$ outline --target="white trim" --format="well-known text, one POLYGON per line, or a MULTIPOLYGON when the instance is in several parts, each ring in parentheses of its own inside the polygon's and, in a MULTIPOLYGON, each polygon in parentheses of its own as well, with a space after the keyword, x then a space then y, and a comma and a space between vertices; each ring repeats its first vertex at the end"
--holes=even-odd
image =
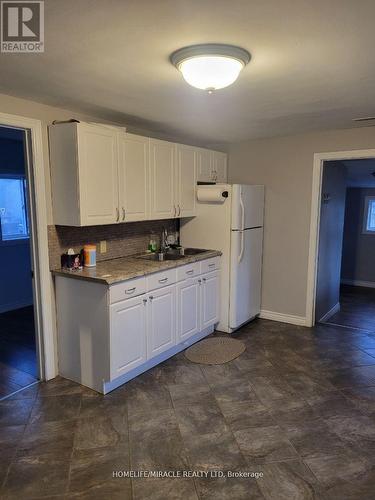
POLYGON ((320 318, 319 322, 325 322, 335 314, 340 311, 340 302, 338 302, 321 318, 320 318))
POLYGON ((375 288, 375 282, 371 281, 354 280, 350 279, 341 279, 341 283, 344 284, 354 286, 371 288, 375 288))
POLYGON ((42 306, 40 315, 41 319, 41 326, 39 334, 39 341, 42 346, 41 358, 42 362, 40 377, 48 380, 57 376, 57 368, 55 344, 55 324, 53 311, 52 292, 52 279, 49 267, 48 240, 47 225, 47 202, 45 184, 45 177, 43 155, 43 143, 42 126, 41 121, 16 115, 5 114, 0 112, 0 125, 23 129, 31 130, 32 169, 33 175, 35 202, 35 217, 37 225, 37 257, 39 269, 40 297, 42 306))
POLYGON ((301 316, 290 315, 276 312, 265 310, 261 310, 259 316, 261 319, 265 319, 279 322, 302 326, 306 326, 306 318, 301 316))
POLYGON ((369 149, 365 150, 357 150, 333 152, 319 153, 314 154, 313 167, 312 195, 311 202, 310 235, 308 265, 307 290, 306 307, 306 326, 313 326, 315 323, 315 309, 316 289, 317 269, 318 247, 318 238, 320 219, 320 206, 323 166, 323 162, 334 160, 338 161, 343 160, 356 159, 375 158, 375 149, 369 149))

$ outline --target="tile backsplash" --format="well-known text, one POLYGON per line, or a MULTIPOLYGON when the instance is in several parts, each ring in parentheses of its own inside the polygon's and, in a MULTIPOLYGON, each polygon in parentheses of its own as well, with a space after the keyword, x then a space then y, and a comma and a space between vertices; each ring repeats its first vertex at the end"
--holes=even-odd
POLYGON ((162 229, 165 228, 170 232, 175 232, 178 228, 178 221, 175 219, 165 220, 134 222, 122 224, 105 225, 82 227, 58 226, 48 225, 49 255, 50 270, 57 269, 61 267, 60 259, 62 254, 66 252, 69 248, 73 248, 76 252, 80 251, 83 245, 90 243, 97 244, 97 261, 107 260, 131 255, 133 254, 145 252, 148 246, 151 232, 155 233, 156 239, 159 240, 162 229), (99 242, 104 240, 107 242, 107 252, 102 254, 99 251, 99 242))

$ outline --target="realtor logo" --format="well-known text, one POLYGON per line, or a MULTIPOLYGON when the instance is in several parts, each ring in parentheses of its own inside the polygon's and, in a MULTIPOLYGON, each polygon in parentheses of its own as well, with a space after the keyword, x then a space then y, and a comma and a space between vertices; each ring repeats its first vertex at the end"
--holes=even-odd
POLYGON ((8 1, 1 1, 1 52, 10 53, 37 53, 44 52, 44 2, 27 0, 22 2, 10 0, 8 1))

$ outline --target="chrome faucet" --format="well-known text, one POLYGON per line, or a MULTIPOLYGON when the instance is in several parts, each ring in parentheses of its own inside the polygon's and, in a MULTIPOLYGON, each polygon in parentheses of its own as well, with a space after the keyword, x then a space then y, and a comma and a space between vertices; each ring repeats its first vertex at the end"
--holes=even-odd
POLYGON ((167 240, 168 234, 166 229, 164 228, 163 228, 161 233, 160 244, 160 253, 165 253, 167 250, 169 246, 167 242, 167 240))

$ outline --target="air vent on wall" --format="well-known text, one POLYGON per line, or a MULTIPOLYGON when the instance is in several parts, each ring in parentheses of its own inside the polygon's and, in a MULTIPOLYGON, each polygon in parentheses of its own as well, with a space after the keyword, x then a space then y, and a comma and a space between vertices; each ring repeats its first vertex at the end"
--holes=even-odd
POLYGON ((352 121, 357 122, 374 121, 375 121, 375 116, 372 116, 368 117, 362 117, 353 119, 352 121))

